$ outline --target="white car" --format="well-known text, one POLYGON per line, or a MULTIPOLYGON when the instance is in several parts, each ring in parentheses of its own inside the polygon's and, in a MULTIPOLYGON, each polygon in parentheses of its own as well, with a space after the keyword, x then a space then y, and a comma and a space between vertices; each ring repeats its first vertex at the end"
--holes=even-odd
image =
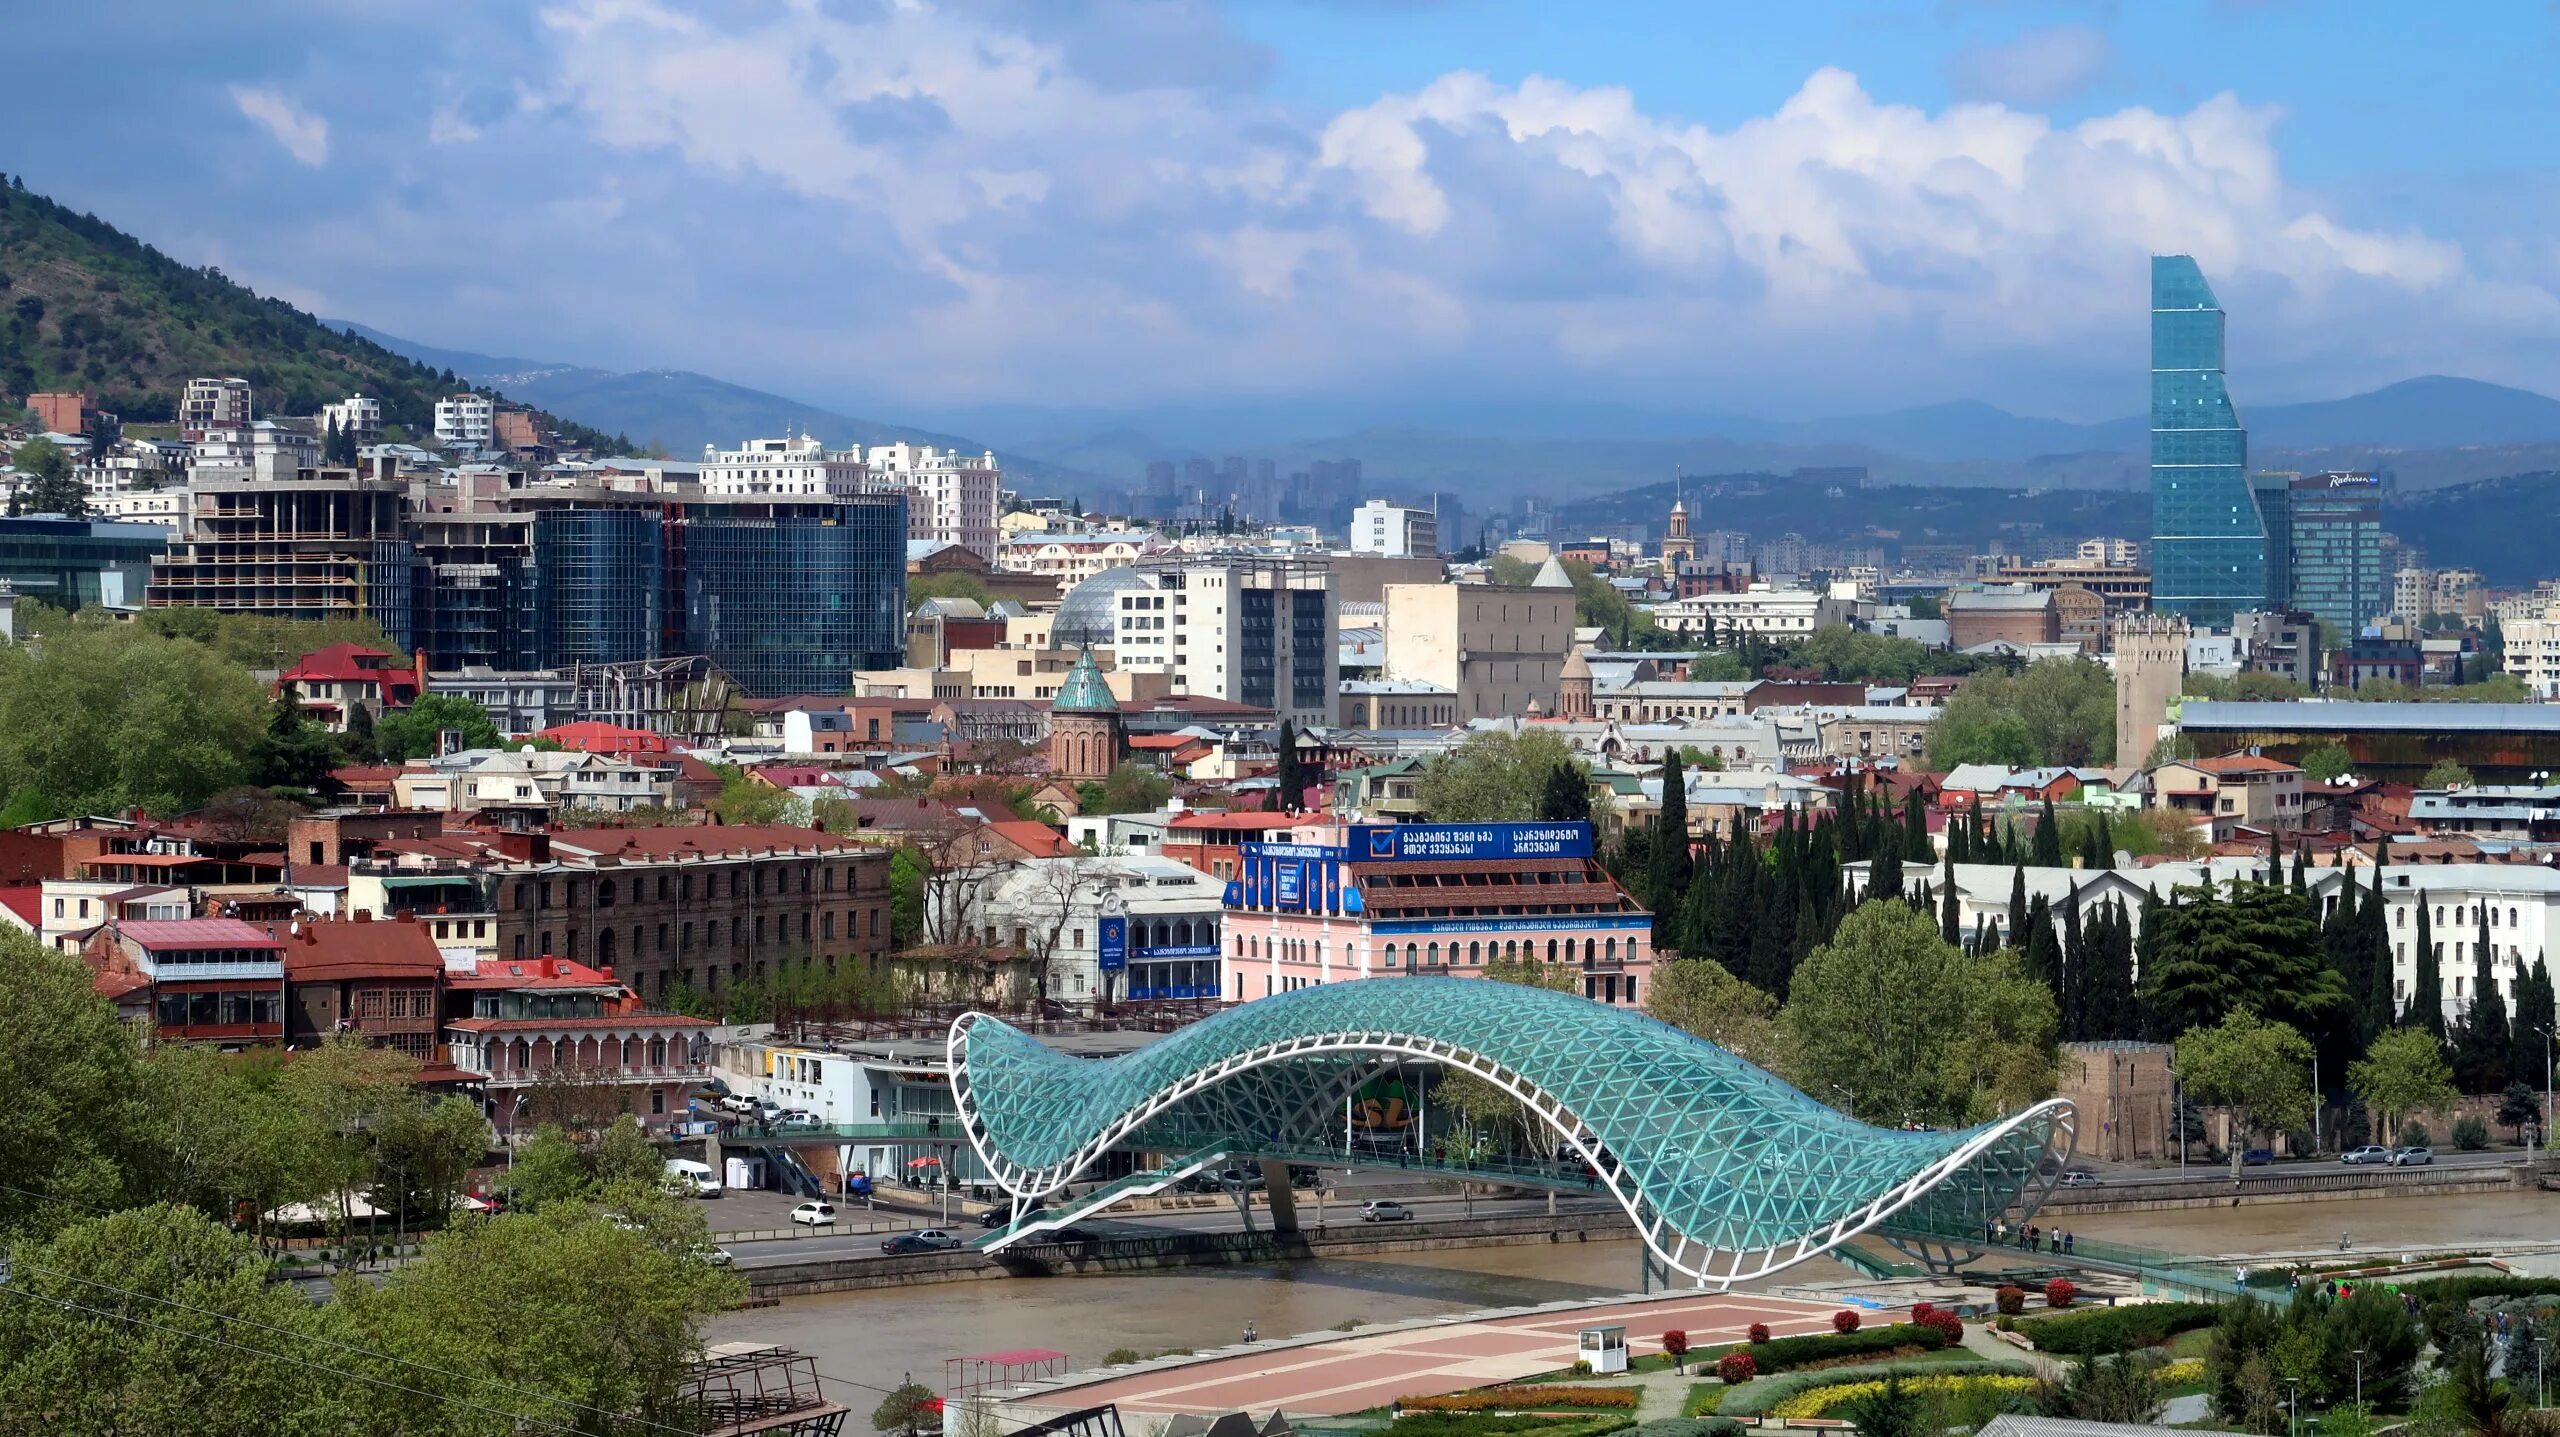
POLYGON ((812 1200, 802 1202, 793 1209, 789 1216, 794 1224, 810 1226, 833 1225, 837 1219, 836 1209, 832 1203, 812 1200))
POLYGON ((739 1114, 750 1114, 756 1111, 758 1104, 756 1099, 746 1095, 733 1093, 721 1097, 718 1101, 718 1106, 724 1110, 739 1114))

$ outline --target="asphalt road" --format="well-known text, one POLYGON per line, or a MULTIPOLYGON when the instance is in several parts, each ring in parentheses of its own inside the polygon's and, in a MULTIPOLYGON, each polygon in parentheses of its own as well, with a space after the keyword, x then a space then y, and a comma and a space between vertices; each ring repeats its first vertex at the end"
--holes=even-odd
MULTIPOLYGON (((2091 1170, 2109 1187, 2168 1183, 2230 1183, 2228 1163, 2191 1163, 2184 1169, 2123 1166, 2075 1160, 2072 1168, 2091 1170)), ((2367 1169, 2340 1163, 2335 1155, 2306 1160, 2289 1160, 2244 1169, 2244 1178, 2292 1176, 2318 1172, 2339 1171, 2359 1172, 2367 1169)), ((2523 1155, 2514 1149, 2464 1153, 2439 1148, 2432 1167, 2440 1168, 2494 1166, 2515 1163, 2523 1155)), ((2385 1171, 2377 1164, 2370 1171, 2385 1171)))
MULTIPOLYGON (((885 1232, 724 1243, 742 1269, 848 1257, 878 1257, 885 1232)), ((1169 1232, 1236 1232, 1242 1229, 1232 1205, 1214 1209, 1194 1209, 1126 1216, 1106 1213, 1079 1221, 1074 1225, 1100 1235, 1144 1236, 1169 1232)), ((1544 1214, 1547 1204, 1543 1198, 1474 1198, 1471 1204, 1455 1196, 1402 1200, 1415 1211, 1415 1224, 1474 1216, 1511 1216, 1544 1214)), ((1359 1223, 1358 1203, 1328 1201, 1321 1216, 1328 1227, 1359 1223)), ((1560 1196, 1556 1202, 1559 1212, 1614 1210, 1614 1201, 1560 1196)), ((1316 1227, 1320 1216, 1310 1194, 1300 1194, 1299 1219, 1302 1227, 1316 1227)), ((981 1232, 973 1222, 945 1228, 967 1240, 981 1232)), ((1256 1230, 1267 1230, 1268 1210, 1257 1207, 1253 1216, 1256 1230)), ((937 1225, 916 1220, 909 1229, 937 1225)))

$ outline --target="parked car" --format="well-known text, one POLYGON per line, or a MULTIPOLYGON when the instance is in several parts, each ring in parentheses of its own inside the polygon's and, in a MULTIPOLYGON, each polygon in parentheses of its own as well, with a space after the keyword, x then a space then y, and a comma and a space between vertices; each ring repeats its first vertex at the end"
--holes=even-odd
POLYGON ((914 1232, 898 1234, 882 1241, 881 1248, 884 1253, 895 1255, 951 1250, 963 1247, 962 1241, 958 1236, 939 1229, 925 1229, 914 1232))
POLYGON ((1401 1203, 1390 1200, 1374 1200, 1363 1205, 1362 1218, 1363 1222, 1381 1222, 1411 1220, 1413 1216, 1412 1211, 1401 1203))
POLYGON ((2350 1165, 2388 1164, 2390 1160, 2390 1149, 2379 1145, 2368 1144, 2350 1149, 2341 1154, 2340 1163, 2350 1165))
POLYGON ((2434 1154, 2430 1146, 2414 1146, 2393 1150, 2388 1159, 2388 1164, 2394 1166, 2433 1165, 2434 1154))
POLYGON ((717 1105, 723 1110, 737 1114, 751 1114, 757 1110, 758 1103, 756 1099, 747 1095, 731 1093, 721 1096, 717 1101, 717 1105))
POLYGON ((2060 1180, 2060 1187, 2093 1187, 2102 1185, 2102 1179, 2095 1173, 2084 1170, 2071 1170, 2064 1173, 2060 1180))
POLYGON ((830 1202, 813 1200, 800 1203, 789 1213, 790 1221, 796 1224, 810 1226, 833 1225, 837 1219, 836 1207, 830 1202))

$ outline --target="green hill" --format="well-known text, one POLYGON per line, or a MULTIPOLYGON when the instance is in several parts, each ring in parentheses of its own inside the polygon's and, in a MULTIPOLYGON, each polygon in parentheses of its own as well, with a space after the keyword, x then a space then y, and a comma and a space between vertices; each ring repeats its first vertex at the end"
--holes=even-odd
MULTIPOLYGON (((0 403, 18 403, 30 391, 85 390, 104 408, 131 422, 170 421, 186 381, 198 376, 239 376, 253 383, 258 414, 306 415, 357 390, 380 400, 387 421, 418 437, 430 430, 435 401, 469 385, 363 337, 336 331, 281 300, 259 296, 210 267, 191 269, 90 214, 79 214, 25 189, 21 179, 0 188, 0 403)), ((628 451, 629 442, 546 414, 545 423, 567 445, 628 451)))

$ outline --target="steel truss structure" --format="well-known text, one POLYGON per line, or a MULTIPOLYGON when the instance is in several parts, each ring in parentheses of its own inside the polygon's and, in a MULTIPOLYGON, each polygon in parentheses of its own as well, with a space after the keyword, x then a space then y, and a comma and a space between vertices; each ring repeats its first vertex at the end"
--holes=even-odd
MULTIPOLYGON (((2072 1151, 2073 1107, 2058 1098, 1962 1132, 1873 1128, 1819 1103, 1736 1055, 1650 1018, 1562 993, 1477 979, 1417 977, 1321 985, 1232 1007, 1145 1048, 1104 1062, 1066 1057, 987 1014, 961 1014, 947 1040, 956 1102, 968 1140, 995 1179, 1020 1202, 1058 1192, 1110 1149, 1176 1154, 1187 1171, 1218 1157, 1288 1156, 1339 1136, 1343 1101, 1385 1065, 1416 1060, 1471 1074, 1509 1093, 1591 1168, 1662 1265, 1705 1288, 1751 1280, 1820 1254, 1890 1218, 1930 1232, 1970 1232, 2035 1211, 2057 1180, 2072 1151)), ((1091 1208, 1051 1209, 1057 1222, 1091 1208)))

